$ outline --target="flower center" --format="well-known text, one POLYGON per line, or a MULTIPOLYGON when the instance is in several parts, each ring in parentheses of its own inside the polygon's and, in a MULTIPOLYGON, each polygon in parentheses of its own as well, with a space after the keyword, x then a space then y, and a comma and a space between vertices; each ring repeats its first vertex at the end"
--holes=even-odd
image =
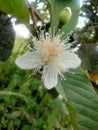
POLYGON ((56 60, 63 51, 64 49, 64 44, 59 42, 61 41, 57 38, 53 38, 55 39, 51 39, 53 40, 51 41, 47 39, 45 39, 45 41, 41 43, 40 43, 38 51, 40 52, 38 52, 40 55, 40 57, 44 64, 46 64, 46 65, 51 63, 56 60))

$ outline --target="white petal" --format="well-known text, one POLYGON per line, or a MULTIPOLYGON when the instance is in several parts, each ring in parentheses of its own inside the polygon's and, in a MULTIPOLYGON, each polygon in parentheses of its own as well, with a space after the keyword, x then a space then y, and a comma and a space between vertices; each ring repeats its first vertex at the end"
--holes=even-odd
POLYGON ((44 67, 43 74, 42 76, 44 81, 44 84, 47 89, 50 89, 56 86, 58 78, 58 73, 55 68, 55 66, 47 66, 49 67, 44 67))
POLYGON ((69 51, 65 52, 64 51, 63 61, 62 61, 64 64, 66 68, 76 68, 80 65, 81 61, 78 56, 74 53, 69 51))
POLYGON ((39 54, 37 54, 34 52, 30 52, 26 53, 18 57, 15 62, 17 66, 21 68, 22 69, 32 69, 42 65, 42 63, 38 55, 39 54))

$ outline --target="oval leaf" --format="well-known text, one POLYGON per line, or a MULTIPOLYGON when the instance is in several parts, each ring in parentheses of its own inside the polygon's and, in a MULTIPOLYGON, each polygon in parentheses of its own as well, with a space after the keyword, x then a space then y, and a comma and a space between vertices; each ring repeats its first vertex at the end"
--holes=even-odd
MULTIPOLYGON (((60 82, 56 88, 59 93, 66 99, 66 96, 70 104, 76 109, 77 113, 77 117, 80 130, 98 130, 98 97, 91 84, 87 76, 84 72, 84 71, 80 69, 76 69, 74 72, 75 74, 68 73, 67 72, 65 76, 66 80, 62 80, 62 85, 60 82)), ((75 128, 74 130, 76 130, 75 128)))

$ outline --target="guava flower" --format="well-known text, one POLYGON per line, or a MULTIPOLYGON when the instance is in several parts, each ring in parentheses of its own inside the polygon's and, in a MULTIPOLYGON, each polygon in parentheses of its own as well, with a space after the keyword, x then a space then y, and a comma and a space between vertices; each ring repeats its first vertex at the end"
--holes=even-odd
POLYGON ((64 77, 64 72, 65 72, 70 68, 77 68, 80 64, 81 62, 77 55, 73 52, 71 52, 66 44, 65 45, 63 40, 62 39, 61 41, 59 36, 57 36, 53 38, 48 38, 40 40, 34 40, 34 47, 31 52, 28 52, 18 57, 15 62, 16 62, 16 65, 22 69, 34 69, 39 72, 42 68, 42 79, 44 82, 45 87, 48 89, 50 89, 56 86, 58 81, 58 76, 64 77))

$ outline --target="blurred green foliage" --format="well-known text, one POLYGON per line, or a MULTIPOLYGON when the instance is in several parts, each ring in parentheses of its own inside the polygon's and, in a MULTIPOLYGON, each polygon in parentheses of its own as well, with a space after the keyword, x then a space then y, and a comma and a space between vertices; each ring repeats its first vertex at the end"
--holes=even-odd
MULTIPOLYGON (((76 32, 78 33, 81 38, 82 39, 87 43, 97 43, 98 39, 98 33, 97 35, 98 29, 98 0, 83 0, 83 1, 80 12, 80 17, 82 21, 83 18, 83 20, 84 26, 79 28, 77 28, 76 32)), ((81 25, 82 23, 80 20, 81 25)))
POLYGON ((33 71, 25 71, 20 69, 15 65, 15 61, 16 57, 22 53, 27 50, 27 45, 25 44, 26 42, 25 40, 20 38, 16 38, 16 42, 11 56, 6 62, 0 62, 0 123, 0 129, 13 130, 19 130, 17 129, 26 130, 50 130, 49 127, 52 130, 66 130, 65 128, 70 125, 70 120, 68 114, 68 113, 61 99, 56 98, 55 93, 55 90, 51 91, 47 91, 43 86, 42 81, 36 79, 37 75, 35 76, 36 75, 29 76, 31 75, 33 71))
MULTIPOLYGON (((37 74, 33 74, 33 70, 27 71, 29 70, 22 70, 18 68, 15 64, 15 59, 20 55, 28 50, 25 40, 20 38, 16 38, 16 42, 11 57, 5 62, 0 62, 0 129, 11 130, 58 130, 78 130, 79 125, 81 130, 98 130, 98 102, 97 95, 93 89, 90 83, 86 74, 79 69, 75 71, 75 75, 69 73, 65 74, 66 80, 62 80, 62 85, 57 88, 59 88, 58 92, 63 96, 63 98, 67 97, 68 103, 67 109, 64 103, 62 97, 58 97, 58 94, 55 89, 47 91, 43 85, 43 82, 39 80, 41 75, 37 74), (67 110, 68 107, 68 112, 67 110)), ((35 2, 35 6, 42 15, 46 22, 46 30, 51 27, 52 35, 56 34, 57 30, 59 30, 59 15, 62 10, 67 6, 72 9, 73 15, 69 23, 60 28, 64 33, 64 34, 68 33, 74 29, 77 23, 80 8, 78 0, 66 0, 68 1, 60 0, 47 0, 47 2, 42 0, 35 2), (42 2, 46 2, 42 9, 38 9, 37 3, 41 3, 42 2), (47 6, 48 3, 51 6, 47 6)), ((83 47, 82 45, 87 44, 92 42, 97 43, 97 31, 98 13, 97 7, 98 3, 97 0, 94 1, 90 0, 85 0, 87 3, 82 9, 81 7, 82 12, 81 16, 86 13, 86 16, 82 17, 89 17, 89 21, 81 31, 76 33, 78 34, 75 40, 71 39, 74 42, 77 44, 81 45, 81 53, 81 57, 80 55, 82 61, 90 61, 86 64, 86 68, 91 68, 91 70, 95 71, 95 66, 97 59, 97 53, 89 53, 88 52, 92 51, 92 48, 86 47, 83 52, 83 47), (91 64, 90 59, 95 61, 92 68, 91 64), (79 38, 83 40, 83 44, 79 42, 79 38), (87 55, 86 59, 83 59, 86 57, 83 55, 87 55), (96 11, 96 13, 93 12, 96 11), (90 56, 90 58, 87 57, 90 56)), ((29 12, 24 0, 18 0, 18 4, 16 0, 9 2, 0 0, 0 6, 2 11, 16 17, 20 20, 25 22, 28 27, 32 27, 28 23, 29 17, 28 19, 29 12), (19 5, 19 10, 17 10, 17 5, 19 5)), ((95 52, 96 48, 93 48, 93 51, 95 52)), ((96 71, 97 69, 98 66, 96 64, 96 71)), ((4 28, 4 25, 0 26, 4 28)), ((10 38, 10 36, 6 38, 10 38)))
POLYGON ((72 37, 71 36, 71 40, 73 43, 73 47, 76 47, 78 44, 79 51, 78 49, 78 54, 82 62, 81 67, 82 65, 83 69, 93 74, 96 74, 98 71, 98 32, 97 34, 98 30, 98 0, 83 0, 80 10, 79 18, 80 18, 79 22, 79 26, 76 27, 74 31, 73 31, 71 35, 72 37))
POLYGON ((96 44, 88 44, 90 45, 86 44, 88 45, 83 45, 81 46, 79 51, 79 55, 82 60, 82 64, 81 64, 84 69, 87 70, 89 70, 87 71, 93 74, 96 74, 98 71, 98 46, 97 48, 96 44))

